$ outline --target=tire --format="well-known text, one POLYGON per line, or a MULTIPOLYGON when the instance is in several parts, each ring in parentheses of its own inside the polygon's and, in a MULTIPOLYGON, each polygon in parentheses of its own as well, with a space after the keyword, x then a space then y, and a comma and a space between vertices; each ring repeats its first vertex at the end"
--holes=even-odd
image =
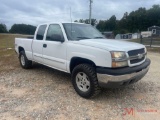
POLYGON ((99 86, 96 73, 95 68, 88 64, 81 64, 77 66, 73 69, 72 76, 72 83, 75 90, 80 96, 87 99, 93 97, 94 97, 100 93, 101 91, 101 90, 99 86))
POLYGON ((25 69, 28 69, 32 67, 32 61, 28 60, 24 51, 21 51, 19 55, 19 59, 21 67, 25 69))

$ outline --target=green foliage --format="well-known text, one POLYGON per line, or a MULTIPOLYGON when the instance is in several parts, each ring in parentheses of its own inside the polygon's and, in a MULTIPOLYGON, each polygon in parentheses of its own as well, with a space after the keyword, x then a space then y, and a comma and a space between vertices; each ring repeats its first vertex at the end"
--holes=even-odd
MULTIPOLYGON (((77 20, 74 21, 76 22, 89 24, 89 19, 83 19, 85 20, 81 19, 79 21, 77 20)), ((91 25, 94 26, 97 24, 97 20, 95 19, 91 19, 91 25)))
POLYGON ((113 31, 115 35, 118 33, 127 33, 131 32, 131 33, 143 31, 146 31, 148 27, 153 26, 153 25, 160 26, 160 5, 153 5, 151 9, 146 10, 146 8, 139 8, 139 9, 128 14, 128 12, 124 13, 124 15, 121 20, 116 20, 116 17, 113 15, 110 19, 106 20, 100 20, 96 27, 101 31, 113 31))
POLYGON ((14 33, 23 34, 33 35, 36 29, 36 27, 31 25, 21 24, 14 24, 9 31, 10 33, 14 33))
POLYGON ((99 31, 105 31, 106 23, 106 21, 100 20, 96 27, 99 31))
POLYGON ((6 25, 4 24, 0 24, 0 33, 7 33, 8 32, 7 29, 6 25))

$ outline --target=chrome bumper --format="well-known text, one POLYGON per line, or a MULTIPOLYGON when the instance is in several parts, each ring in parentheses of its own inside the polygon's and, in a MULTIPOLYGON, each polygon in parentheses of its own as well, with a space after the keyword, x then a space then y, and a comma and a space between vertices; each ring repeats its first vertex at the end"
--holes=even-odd
POLYGON ((147 68, 140 70, 142 71, 132 73, 130 74, 120 75, 116 76, 112 75, 102 74, 97 73, 98 83, 99 81, 100 86, 104 87, 102 86, 113 87, 108 85, 111 85, 107 83, 113 83, 111 84, 118 83, 118 85, 116 85, 116 87, 119 86, 123 85, 121 86, 125 85, 123 84, 127 82, 128 83, 127 85, 131 83, 137 82, 139 80, 144 77, 144 75, 148 72, 149 68, 149 65, 147 68))

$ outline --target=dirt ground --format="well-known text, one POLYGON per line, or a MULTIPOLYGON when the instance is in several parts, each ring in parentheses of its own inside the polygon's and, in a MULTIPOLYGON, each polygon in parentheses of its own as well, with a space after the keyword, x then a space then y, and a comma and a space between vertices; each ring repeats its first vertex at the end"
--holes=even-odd
POLYGON ((0 55, 0 119, 3 120, 42 120, 50 120, 54 119, 61 120, 65 119, 70 120, 109 120, 146 120, 158 120, 160 117, 160 53, 155 53, 149 52, 148 55, 152 62, 148 74, 139 82, 125 88, 121 89, 111 89, 113 90, 104 89, 100 95, 95 98, 87 100, 82 98, 76 94, 72 86, 70 79, 70 75, 38 64, 34 64, 33 68, 29 70, 25 70, 20 67, 18 59, 16 54, 11 50, 4 49, 0 51, 2 52, 9 53, 7 54, 0 55))

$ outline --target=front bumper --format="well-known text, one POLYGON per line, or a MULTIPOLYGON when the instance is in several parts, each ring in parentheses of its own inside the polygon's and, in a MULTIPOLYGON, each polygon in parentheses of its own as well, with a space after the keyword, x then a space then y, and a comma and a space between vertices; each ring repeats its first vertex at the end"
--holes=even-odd
POLYGON ((142 64, 138 66, 132 67, 118 68, 114 69, 116 68, 98 68, 96 69, 97 73, 97 76, 99 84, 101 87, 112 88, 117 88, 129 85, 130 84, 134 83, 138 81, 143 78, 148 71, 149 69, 150 64, 150 60, 149 59, 145 59, 147 60, 142 64))

